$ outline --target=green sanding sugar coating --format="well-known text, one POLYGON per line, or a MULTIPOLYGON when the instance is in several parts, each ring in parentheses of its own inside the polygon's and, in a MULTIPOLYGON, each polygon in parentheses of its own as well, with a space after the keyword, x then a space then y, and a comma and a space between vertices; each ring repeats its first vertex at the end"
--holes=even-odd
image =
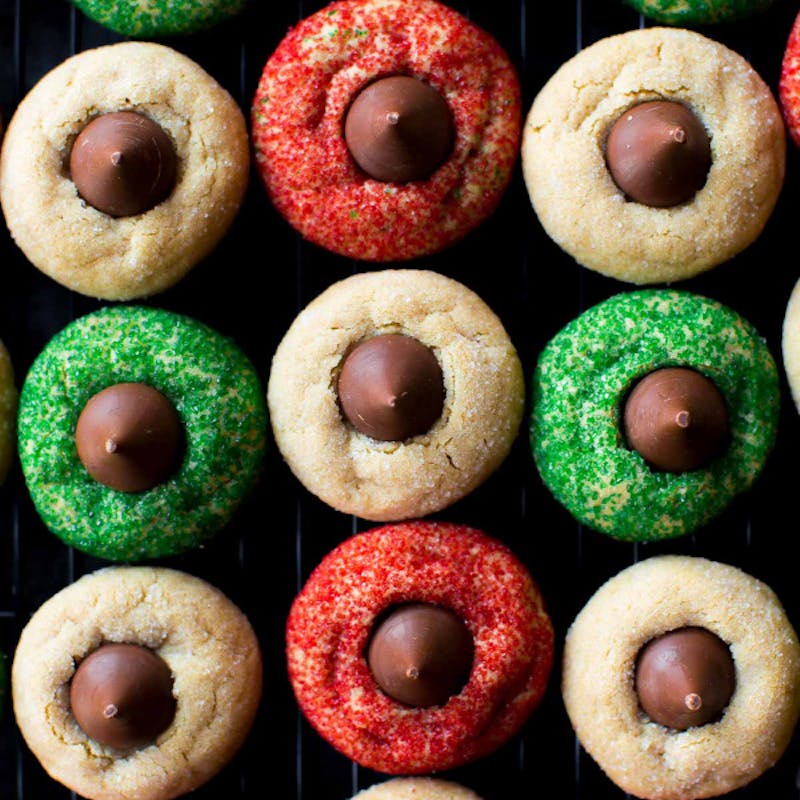
POLYGON ((35 360, 21 389, 18 422, 18 443, 21 465, 34 506, 48 527, 66 543, 91 554, 114 561, 135 561, 180 553, 198 545, 224 526, 259 477, 265 448, 267 421, 265 394, 252 364, 232 340, 185 316, 151 308, 123 306, 103 309, 74 321, 53 338, 35 360), (78 457, 73 437, 77 420, 87 401, 100 390, 121 382, 143 382, 162 392, 174 405, 184 425, 185 451, 181 466, 166 482, 137 494, 117 491, 93 480, 78 457))
POLYGON ((649 290, 619 294, 587 311, 564 327, 543 349, 535 370, 532 385, 531 446, 540 475, 553 494, 581 523, 621 540, 646 541, 669 538, 692 532, 723 510, 735 495, 749 488, 761 471, 776 438, 780 400, 778 370, 766 344, 749 323, 732 310, 715 301, 686 292, 649 290), (727 403, 730 431, 728 448, 705 468, 679 474, 651 470, 639 454, 627 448, 621 429, 621 406, 631 387, 649 372, 666 366, 683 366, 695 369, 713 381, 727 403))
POLYGON ((772 4, 773 0, 625 0, 626 3, 647 17, 660 23, 678 26, 701 25, 735 21, 763 11, 772 4))
POLYGON ((90 18, 110 29, 128 36, 142 38, 190 34, 210 27, 239 13, 248 0, 72 0, 73 4, 83 11, 90 18))

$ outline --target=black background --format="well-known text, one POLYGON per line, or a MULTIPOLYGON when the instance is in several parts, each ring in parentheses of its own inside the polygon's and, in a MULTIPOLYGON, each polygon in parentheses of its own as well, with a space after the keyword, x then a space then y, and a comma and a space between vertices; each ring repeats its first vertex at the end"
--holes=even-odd
MULTIPOLYGON (((779 339, 787 300, 800 271, 797 255, 798 150, 788 142, 787 180, 776 210, 761 237, 743 255, 679 286, 727 303, 757 326, 781 367, 783 398, 778 442, 756 486, 704 529, 670 543, 627 545, 581 527, 554 501, 535 473, 524 426, 509 458, 487 484, 436 517, 477 526, 507 543, 528 566, 543 593, 556 629, 556 666, 544 701, 517 737, 494 754, 448 775, 490 800, 556 790, 557 796, 596 799, 625 797, 578 747, 560 698, 558 661, 568 623, 602 582, 636 560, 664 552, 700 555, 734 564, 765 581, 779 594, 793 623, 800 624, 800 592, 795 574, 798 417, 783 374, 779 339)), ((247 742, 232 764, 194 795, 198 798, 273 797, 288 800, 347 800, 357 791, 385 778, 353 765, 319 738, 299 714, 285 675, 283 628, 291 600, 317 562, 341 540, 370 524, 333 511, 298 485, 271 443, 260 485, 229 526, 202 550, 159 562, 204 577, 225 591, 251 618, 262 645, 266 680, 259 716, 247 742)), ((190 315, 233 337, 253 361, 266 387, 272 353, 297 312, 328 285, 355 272, 383 268, 332 255, 306 243, 276 214, 254 172, 247 200, 230 233, 213 254, 171 290, 142 302, 190 315)), ((459 245, 408 265, 444 272, 471 287, 499 314, 519 351, 528 382, 539 350, 562 326, 588 306, 632 287, 580 268, 544 234, 530 206, 518 168, 498 211, 459 245)), ((650 24, 618 0, 452 0, 451 5, 493 34, 507 50, 520 73, 525 112, 545 80, 576 51, 605 36, 650 24)), ((37 519, 16 462, 0 494, 0 646, 10 662, 21 627, 44 600, 80 575, 105 563, 63 546, 37 519)), ((0 111, 7 122, 20 99, 44 73, 77 51, 123 39, 86 19, 65 0, 0 0, 0 111)), ((232 93, 246 114, 264 63, 291 25, 325 5, 319 0, 253 0, 245 14, 206 33, 163 41, 195 59, 232 93)), ((51 336, 71 320, 105 304, 64 289, 31 267, 4 229, 0 231, 0 336, 9 349, 20 386, 31 362, 51 336)), ((798 8, 796 2, 777 0, 771 9, 748 21, 699 29, 747 57, 776 93, 785 43, 798 8)), ((0 730, 0 799, 55 800, 74 795, 48 778, 21 740, 8 696, 0 730)), ((797 735, 778 766, 730 798, 795 798, 800 739, 797 735)))

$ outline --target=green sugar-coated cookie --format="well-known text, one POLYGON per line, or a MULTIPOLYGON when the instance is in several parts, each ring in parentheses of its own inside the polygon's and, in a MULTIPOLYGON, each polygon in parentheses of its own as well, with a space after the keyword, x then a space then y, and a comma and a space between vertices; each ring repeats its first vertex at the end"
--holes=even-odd
POLYGON ((623 0, 629 5, 645 16, 660 23, 678 26, 688 26, 730 22, 742 19, 765 10, 772 4, 773 0, 623 0))
POLYGON ((141 38, 191 34, 208 28, 239 13, 245 6, 247 0, 72 0, 73 4, 89 17, 104 26, 124 35, 141 38))
POLYGON ((648 290, 617 295, 591 308, 563 328, 543 349, 534 372, 530 436, 534 458, 542 479, 554 495, 581 523, 621 540, 646 541, 679 536, 691 532, 722 511, 737 494, 749 488, 760 473, 775 440, 780 399, 777 367, 764 341, 747 321, 721 303, 689 293, 670 290, 648 290), (621 406, 633 384, 652 371, 669 365, 693 368, 711 380, 725 400, 729 429, 727 447, 706 466, 685 473, 652 470, 639 453, 627 447, 621 427, 621 406))
POLYGON ((133 306, 105 308, 76 320, 55 336, 35 360, 20 391, 18 443, 21 465, 32 500, 46 525, 67 544, 103 558, 130 561, 166 556, 193 548, 218 531, 228 520, 258 478, 263 457, 267 422, 264 392, 251 362, 231 340, 187 317, 160 310, 133 306), (78 456, 75 441, 76 422, 88 400, 106 387, 124 382, 145 382, 170 400, 182 421, 184 444, 180 465, 162 484, 140 492, 120 492, 92 479, 78 456))

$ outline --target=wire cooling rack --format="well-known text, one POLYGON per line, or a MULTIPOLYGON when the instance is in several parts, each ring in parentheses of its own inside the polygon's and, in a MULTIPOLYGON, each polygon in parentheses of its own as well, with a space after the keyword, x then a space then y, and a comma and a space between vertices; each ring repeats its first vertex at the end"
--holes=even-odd
MULTIPOLYGON (((193 795, 198 798, 280 798, 284 800, 344 800, 385 777, 356 766, 320 739, 299 714, 285 675, 283 626, 292 599, 318 561, 341 540, 369 525, 331 510, 301 488, 271 446, 261 484, 226 530, 201 550, 159 562, 204 577, 227 593, 250 617, 262 643, 266 684, 260 712, 247 743, 229 767, 193 795)), ((668 544, 634 545, 619 543, 581 527, 551 498, 534 469, 524 427, 509 458, 484 486, 437 517, 478 527, 506 542, 524 560, 541 589, 556 628, 557 662, 568 623, 602 582, 636 560, 666 552, 700 555, 740 566, 776 590, 796 626, 800 621, 800 594, 795 574, 797 458, 800 424, 784 379, 779 440, 759 483, 706 528, 668 544)), ((192 316, 233 337, 251 358, 266 384, 272 352, 297 312, 328 285, 355 272, 377 268, 329 254, 303 242, 274 212, 254 175, 245 205, 229 235, 212 255, 174 288, 146 302, 192 316)), ((583 270, 553 244, 537 224, 518 170, 497 212, 461 244, 413 265, 448 274, 472 288, 499 314, 518 349, 529 381, 538 352, 550 337, 585 308, 631 286, 583 270)), ((550 74, 577 51, 602 37, 649 24, 619 0, 453 0, 451 4, 502 42, 519 71, 526 109, 550 74)), ((445 776, 471 787, 486 800, 557 791, 557 796, 599 800, 625 797, 578 746, 561 703, 557 663, 545 699, 519 735, 494 754, 445 776)), ((17 463, 0 493, 0 646, 10 661, 21 629, 36 608, 60 588, 104 563, 66 547, 44 528, 31 505, 17 463)), ((795 240, 799 158, 790 144, 786 184, 778 206, 761 238, 738 258, 680 287, 726 302, 758 327, 780 365, 780 334, 786 302, 800 271, 795 240)), ((0 0, 0 112, 7 123, 19 100, 45 72, 76 52, 122 39, 86 19, 65 0, 0 0)), ((246 113, 263 65, 289 27, 325 3, 252 0, 245 14, 205 34, 163 41, 196 60, 231 92, 246 113)), ((69 321, 103 304, 61 288, 29 265, 3 229, 0 233, 0 336, 10 351, 20 385, 36 353, 69 321)), ((778 0, 769 11, 748 22, 700 30, 743 54, 776 91, 783 49, 798 5, 778 0)), ((16 728, 8 696, 0 730, 0 800, 57 800, 75 795, 49 778, 26 748, 16 728)), ((731 798, 797 798, 798 737, 778 765, 731 798)))

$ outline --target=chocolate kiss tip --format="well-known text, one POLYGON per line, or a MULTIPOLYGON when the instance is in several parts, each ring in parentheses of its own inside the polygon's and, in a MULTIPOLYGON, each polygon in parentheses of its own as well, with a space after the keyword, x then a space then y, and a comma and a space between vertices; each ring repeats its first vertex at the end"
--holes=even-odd
POLYGON ((118 715, 119 708, 114 704, 110 704, 105 707, 103 711, 103 715, 106 719, 110 719, 118 715))
POLYGON ((700 695, 696 693, 691 693, 686 695, 685 700, 685 704, 687 708, 691 711, 698 711, 702 708, 703 704, 702 699, 700 695))
POLYGON ((113 439, 108 439, 105 443, 105 451, 110 454, 117 452, 118 448, 118 443, 113 439))
POLYGON ((676 416, 675 420, 678 427, 682 428, 686 428, 690 427, 691 423, 691 416, 690 412, 686 410, 681 410, 676 416))

